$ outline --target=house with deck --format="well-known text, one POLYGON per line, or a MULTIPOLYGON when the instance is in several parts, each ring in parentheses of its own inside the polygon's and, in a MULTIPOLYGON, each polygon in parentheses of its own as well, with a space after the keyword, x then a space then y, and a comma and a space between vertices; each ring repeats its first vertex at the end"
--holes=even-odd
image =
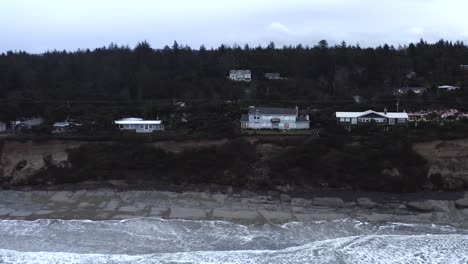
POLYGON ((250 70, 231 70, 228 78, 233 81, 240 82, 251 82, 252 78, 252 75, 250 70))
POLYGON ((121 131, 133 131, 137 133, 151 133, 157 131, 163 131, 164 129, 164 125, 163 125, 161 120, 145 120, 141 118, 124 118, 113 122, 118 126, 121 131))
POLYGON ((300 114, 298 107, 294 108, 282 108, 264 107, 260 107, 250 106, 247 114, 243 114, 241 117, 241 129, 252 129, 285 130, 304 130, 309 129, 310 125, 309 116, 306 114, 300 114))
POLYGON ((399 126, 404 126, 408 124, 409 115, 405 112, 388 112, 385 108, 384 112, 378 112, 371 110, 366 111, 362 112, 336 112, 336 121, 338 126, 344 127, 349 131, 351 131, 352 127, 360 126, 368 124, 372 122, 380 126, 383 126, 386 130, 390 127, 399 126))

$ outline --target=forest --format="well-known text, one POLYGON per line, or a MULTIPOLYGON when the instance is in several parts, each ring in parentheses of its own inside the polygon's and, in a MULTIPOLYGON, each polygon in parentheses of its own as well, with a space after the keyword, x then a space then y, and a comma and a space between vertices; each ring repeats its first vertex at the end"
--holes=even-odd
POLYGON ((133 48, 111 44, 107 47, 73 51, 48 51, 42 54, 30 54, 20 51, 10 51, 0 55, 0 101, 4 107, 0 119, 4 121, 41 114, 50 120, 56 121, 69 117, 71 112, 75 117, 93 119, 96 115, 110 119, 124 115, 138 115, 153 118, 162 113, 161 107, 177 101, 196 102, 200 101, 221 102, 259 102, 263 104, 278 104, 282 102, 296 102, 300 103, 319 102, 328 103, 350 98, 358 94, 368 98, 391 98, 395 88, 407 86, 423 86, 433 90, 439 85, 449 84, 464 87, 468 79, 468 73, 461 70, 460 65, 468 64, 468 46, 461 42, 452 42, 441 40, 435 43, 420 42, 398 47, 384 45, 372 48, 362 48, 358 45, 349 45, 344 42, 333 47, 323 40, 312 46, 301 45, 277 47, 272 42, 268 46, 246 47, 224 45, 209 49, 203 46, 196 49, 175 42, 161 49, 152 48, 147 41, 141 42, 133 48), (252 83, 237 83, 229 81, 227 77, 230 69, 251 69, 253 77, 252 83), (266 72, 277 72, 287 79, 270 81, 263 78, 266 72))

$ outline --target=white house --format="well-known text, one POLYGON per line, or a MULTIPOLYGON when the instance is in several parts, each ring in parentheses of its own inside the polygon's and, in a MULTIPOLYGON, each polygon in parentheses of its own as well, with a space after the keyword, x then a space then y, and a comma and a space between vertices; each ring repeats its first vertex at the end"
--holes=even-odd
POLYGON ((298 108, 278 108, 262 107, 258 107, 250 106, 247 114, 241 115, 241 129, 275 129, 288 130, 305 129, 309 129, 310 125, 309 117, 308 115, 300 116, 298 108))
POLYGON ((251 82, 252 78, 252 75, 250 70, 231 70, 228 77, 230 80, 240 82, 240 81, 247 82, 251 82))
POLYGON ((161 120, 144 120, 140 118, 123 118, 123 119, 115 121, 114 123, 120 127, 118 128, 122 131, 125 130, 129 130, 134 131, 137 133, 151 133, 155 131, 163 131, 164 129, 164 125, 163 125, 161 120))
POLYGON ((387 129, 389 127, 394 126, 398 126, 407 125, 409 117, 406 112, 388 112, 385 108, 384 112, 378 112, 370 110, 363 112, 336 112, 335 116, 336 116, 337 125, 344 126, 349 132, 352 127, 368 124, 374 122, 378 125, 383 126, 387 129))

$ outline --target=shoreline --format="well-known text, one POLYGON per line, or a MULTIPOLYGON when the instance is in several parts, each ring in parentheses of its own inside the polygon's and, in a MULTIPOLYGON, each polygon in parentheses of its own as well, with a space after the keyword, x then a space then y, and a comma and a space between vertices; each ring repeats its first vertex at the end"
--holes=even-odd
MULTIPOLYGON (((315 193, 313 198, 304 198, 298 195, 275 192, 257 193, 246 191, 223 193, 219 191, 183 191, 179 192, 151 190, 118 190, 106 188, 92 190, 17 190, 0 190, 0 220, 25 220, 30 221, 48 219, 105 221, 103 220, 120 220, 140 218, 151 218, 189 220, 212 220, 227 221, 239 224, 282 224, 290 222, 329 221, 344 219, 352 219, 364 222, 375 223, 395 222, 402 223, 447 225, 464 228, 468 228, 468 193, 448 194, 455 199, 407 199, 397 194, 380 194, 380 199, 373 198, 375 194, 363 192, 353 192, 353 198, 349 194, 330 196, 319 196, 315 193)), ((429 196, 429 194, 408 194, 415 196, 429 196)), ((441 198, 447 194, 440 193, 441 198)))

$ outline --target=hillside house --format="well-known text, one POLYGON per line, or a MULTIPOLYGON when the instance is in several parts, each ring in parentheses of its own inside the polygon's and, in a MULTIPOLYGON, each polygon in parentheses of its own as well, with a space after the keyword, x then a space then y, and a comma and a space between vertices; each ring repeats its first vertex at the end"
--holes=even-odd
POLYGON ((151 133, 155 131, 163 131, 164 129, 164 125, 163 125, 161 120, 145 120, 141 118, 124 118, 114 122, 114 123, 119 126, 120 131, 133 131, 137 133, 151 133))
POLYGON ((252 75, 250 70, 231 70, 228 78, 233 81, 240 82, 251 82, 252 78, 252 75))
POLYGON ((252 106, 248 108, 248 113, 241 116, 241 129, 267 129, 274 130, 272 129, 287 130, 300 130, 309 129, 310 125, 309 117, 307 114, 303 115, 299 115, 299 108, 280 108, 260 107, 256 107, 252 106))
POLYGON ((403 112, 388 112, 387 112, 386 108, 384 112, 378 112, 370 110, 363 112, 337 112, 335 113, 337 125, 345 127, 350 132, 352 127, 364 125, 374 122, 378 125, 383 126, 387 129, 393 126, 400 126, 407 125, 409 117, 407 113, 403 112))
POLYGON ((417 96, 421 96, 427 93, 427 88, 423 87, 402 87, 404 88, 399 88, 395 90, 395 95, 400 96, 402 96, 412 94, 417 96))
POLYGON ((265 73, 265 78, 268 80, 281 80, 286 78, 282 78, 280 73, 265 73))

